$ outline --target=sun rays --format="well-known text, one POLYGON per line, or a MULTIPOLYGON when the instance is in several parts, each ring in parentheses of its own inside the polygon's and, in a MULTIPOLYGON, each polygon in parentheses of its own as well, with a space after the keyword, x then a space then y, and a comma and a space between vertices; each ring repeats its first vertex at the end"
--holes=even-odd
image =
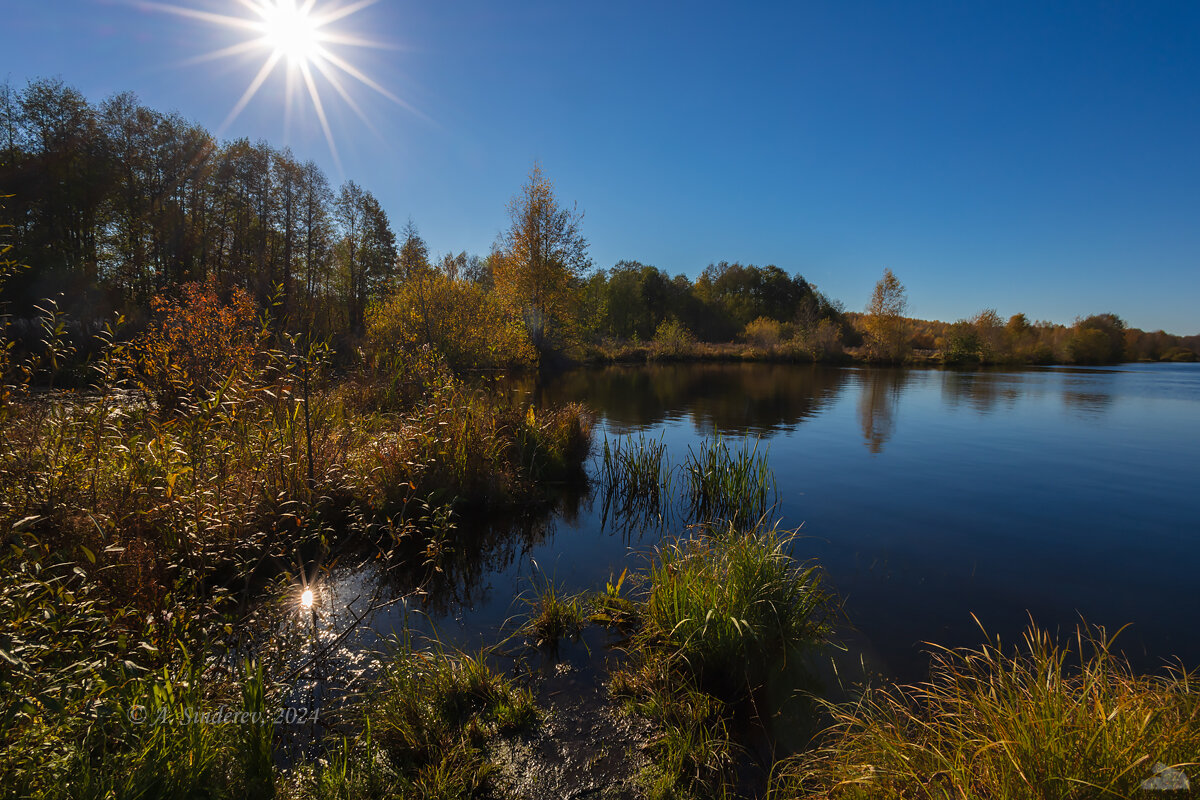
POLYGON ((187 6, 153 2, 140 3, 143 7, 169 13, 225 28, 248 37, 244 40, 185 61, 192 64, 262 52, 265 60, 216 132, 223 133, 254 99, 271 76, 279 69, 285 70, 284 108, 283 123, 286 136, 292 122, 294 106, 307 95, 335 162, 341 165, 326 104, 322 98, 320 82, 333 90, 372 132, 377 132, 347 86, 347 77, 420 116, 424 116, 349 61, 345 54, 346 49, 391 46, 338 30, 335 24, 375 4, 378 0, 321 3, 317 0, 225 0, 235 14, 216 13, 187 6))

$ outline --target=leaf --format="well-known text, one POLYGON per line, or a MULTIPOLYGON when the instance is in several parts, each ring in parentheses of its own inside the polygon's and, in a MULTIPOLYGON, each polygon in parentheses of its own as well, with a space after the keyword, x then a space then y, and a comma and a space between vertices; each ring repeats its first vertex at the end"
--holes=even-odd
POLYGON ((82 544, 78 546, 90 563, 95 564, 96 562, 96 557, 94 553, 90 549, 82 544))

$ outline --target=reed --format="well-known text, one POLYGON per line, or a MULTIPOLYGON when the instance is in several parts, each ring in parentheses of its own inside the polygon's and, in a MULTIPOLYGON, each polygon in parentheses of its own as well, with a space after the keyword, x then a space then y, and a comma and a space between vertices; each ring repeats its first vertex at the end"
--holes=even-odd
POLYGON ((603 441, 599 472, 599 483, 606 493, 612 493, 626 502, 641 500, 657 504, 664 493, 670 495, 672 471, 662 438, 655 440, 640 433, 636 436, 616 437, 610 442, 606 435, 603 441))
POLYGON ((610 517, 618 528, 627 531, 662 526, 668 519, 673 492, 674 472, 667 456, 666 447, 661 438, 656 440, 640 433, 636 436, 616 437, 610 442, 606 435, 603 442, 597 477, 603 498, 602 526, 607 526, 610 517))
POLYGON ((743 531, 731 524, 699 526, 692 537, 663 546, 648 570, 641 602, 619 596, 622 580, 608 586, 599 620, 631 628, 628 662, 614 671, 609 689, 624 700, 628 709, 650 720, 658 730, 650 749, 654 764, 643 774, 643 786, 649 797, 719 797, 733 794, 737 783, 736 752, 729 728, 736 713, 756 714, 758 688, 784 668, 789 657, 827 636, 833 603, 815 566, 795 563, 787 551, 795 534, 772 529, 743 531))
POLYGON ((740 528, 752 527, 762 521, 777 503, 777 485, 765 451, 759 453, 759 441, 755 440, 752 446, 746 439, 732 449, 721 436, 706 440, 694 452, 690 447, 683 466, 684 484, 692 513, 696 519, 727 521, 740 528))
POLYGON ((832 604, 816 565, 796 563, 788 551, 795 534, 774 529, 742 532, 728 522, 727 527, 663 547, 650 570, 644 637, 678 656, 703 685, 714 686, 735 698, 759 677, 761 667, 806 643, 821 639, 828 631, 832 604))
POLYGON ((535 583, 531 593, 524 598, 529 609, 528 618, 517 633, 535 642, 535 646, 552 650, 556 649, 560 640, 564 638, 577 638, 588 619, 588 609, 580 595, 566 595, 558 588, 552 578, 546 577, 539 585, 535 583))

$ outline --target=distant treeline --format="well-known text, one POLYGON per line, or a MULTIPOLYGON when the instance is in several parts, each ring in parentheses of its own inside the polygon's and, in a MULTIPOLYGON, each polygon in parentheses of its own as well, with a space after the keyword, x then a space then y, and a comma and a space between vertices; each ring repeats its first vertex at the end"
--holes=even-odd
POLYGON ((937 353, 946 363, 1026 363, 1041 364, 1062 363, 1099 364, 1126 361, 1194 361, 1200 346, 1200 335, 1181 337, 1160 331, 1149 332, 1127 327, 1121 318, 1111 313, 1094 315, 1080 319, 1070 326, 1043 321, 1032 322, 1023 314, 1017 314, 1004 321, 994 310, 987 309, 971 318, 953 323, 913 320, 911 342, 914 353, 937 353))
POLYGON ((270 313, 274 329, 332 338, 346 355, 363 345, 369 358, 429 346, 456 368, 503 367, 554 359, 716 356, 826 360, 851 356, 890 361, 937 358, 952 363, 1094 363, 1133 359, 1194 358, 1198 340, 1129 329, 1113 314, 1090 317, 1072 327, 1029 322, 1020 314, 1004 323, 991 311, 951 324, 904 319, 904 289, 894 277, 864 314, 848 313, 809 282, 774 265, 711 264, 694 280, 631 260, 594 270, 580 226, 583 215, 558 204, 549 182, 537 167, 508 208, 511 224, 485 256, 454 252, 433 259, 411 220, 398 234, 373 193, 350 181, 335 189, 320 169, 264 142, 219 141, 201 126, 145 107, 127 92, 94 104, 60 80, 35 80, 20 90, 0 85, 0 236, 8 249, 3 259, 18 266, 0 286, 9 335, 23 342, 35 334, 44 299, 56 301, 80 336, 120 311, 136 333, 150 322, 157 297, 182 297, 181 286, 201 283, 225 297, 240 289, 270 313))

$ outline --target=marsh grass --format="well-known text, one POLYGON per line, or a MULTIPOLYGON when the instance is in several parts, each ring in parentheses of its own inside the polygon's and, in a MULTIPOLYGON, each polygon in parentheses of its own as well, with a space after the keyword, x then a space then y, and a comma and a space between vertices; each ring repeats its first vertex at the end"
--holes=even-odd
MULTIPOLYGON (((49 305, 41 322, 47 340, 35 354, 16 354, 0 336, 0 665, 0 796, 268 796, 274 770, 268 733, 238 739, 234 726, 195 729, 171 738, 117 724, 139 692, 195 692, 188 702, 241 703, 241 687, 255 685, 248 676, 217 677, 212 665, 255 643, 240 623, 271 576, 353 537, 398 550, 400 538, 432 570, 454 545, 449 504, 530 503, 542 498, 547 484, 571 479, 581 469, 590 445, 590 418, 580 406, 531 410, 473 390, 445 375, 399 375, 381 391, 387 402, 409 402, 408 407, 365 412, 332 382, 329 348, 273 331, 268 319, 226 314, 211 291, 165 310, 160 334, 127 340, 115 324, 100 335, 74 389, 60 389, 62 367, 72 356, 61 313, 49 305), (374 444, 398 436, 405 445, 383 453, 374 444), (232 333, 199 342, 188 330, 232 333), (199 343, 222 352, 197 353, 199 343)), ((517 725, 522 711, 499 703, 494 722, 517 725)))
POLYGON ((1137 676, 1114 649, 1113 640, 1102 628, 1079 628, 1073 638, 1062 642, 1031 624, 1018 648, 1008 651, 997 642, 974 649, 935 649, 928 683, 871 690, 852 706, 831 708, 836 721, 819 752, 794 758, 777 769, 771 796, 777 800, 805 797, 848 798, 1028 798, 1032 800, 1134 797, 1157 762, 1175 766, 1197 781, 1196 763, 1200 748, 1200 699, 1194 675, 1176 668, 1157 676, 1137 676))
POLYGON ((544 576, 540 582, 535 578, 533 588, 521 598, 528 608, 527 619, 518 630, 518 634, 532 640, 537 647, 556 652, 559 642, 564 638, 577 639, 589 618, 588 606, 584 596, 563 594, 552 577, 544 576))
POLYGON ((447 651, 435 642, 430 650, 415 650, 407 639, 387 660, 384 670, 362 701, 361 735, 346 739, 330 755, 324 766, 307 769, 305 795, 317 798, 443 798, 488 796, 495 788, 493 780, 496 770, 488 755, 489 743, 495 738, 515 735, 536 726, 539 716, 531 691, 494 672, 487 664, 486 654, 469 655, 447 651))
POLYGON ((745 439, 732 449, 726 440, 720 436, 702 441, 697 450, 690 449, 682 466, 684 479, 683 483, 694 519, 703 520, 724 520, 744 529, 757 525, 773 510, 777 502, 777 485, 765 451, 760 453, 757 439, 752 445, 745 439))
POLYGON ((610 442, 606 435, 603 441, 599 472, 599 481, 604 490, 612 493, 625 502, 645 501, 657 504, 662 496, 671 492, 671 468, 666 452, 666 447, 661 438, 657 440, 646 437, 644 433, 639 433, 637 437, 616 437, 610 442))
POLYGON ((703 684, 716 686, 733 697, 759 679, 758 669, 773 659, 787 656, 792 648, 823 638, 829 631, 832 604, 816 565, 797 563, 788 552, 796 534, 775 528, 745 532, 727 522, 725 527, 705 528, 700 535, 664 546, 650 569, 644 636, 648 642, 671 649, 703 684))
POLYGON ((610 688, 614 695, 625 700, 628 709, 652 721, 659 732, 650 746, 654 764, 643 776, 643 786, 651 798, 721 796, 734 791, 738 749, 729 731, 735 715, 760 713, 755 704, 766 681, 806 647, 826 637, 834 606, 815 566, 795 563, 788 551, 795 534, 774 529, 745 531, 728 522, 701 526, 690 537, 663 546, 645 576, 641 600, 625 600, 635 608, 627 612, 619 603, 620 583, 608 586, 608 605, 622 612, 607 618, 636 623, 628 642, 628 661, 613 673, 610 688))
POLYGON ((671 498, 673 494, 674 474, 662 439, 655 440, 640 432, 637 436, 615 437, 610 441, 605 435, 599 460, 597 480, 603 496, 602 527, 612 518, 617 526, 625 530, 650 528, 663 525, 669 516, 671 498))
POLYGON ((398 508, 414 496, 477 507, 492 508, 533 503, 544 497, 546 486, 582 476, 582 465, 591 447, 591 420, 585 409, 577 403, 541 410, 512 404, 505 399, 450 379, 428 394, 422 402, 377 436, 378 443, 365 462, 368 470, 374 462, 377 503, 386 508, 398 508))

